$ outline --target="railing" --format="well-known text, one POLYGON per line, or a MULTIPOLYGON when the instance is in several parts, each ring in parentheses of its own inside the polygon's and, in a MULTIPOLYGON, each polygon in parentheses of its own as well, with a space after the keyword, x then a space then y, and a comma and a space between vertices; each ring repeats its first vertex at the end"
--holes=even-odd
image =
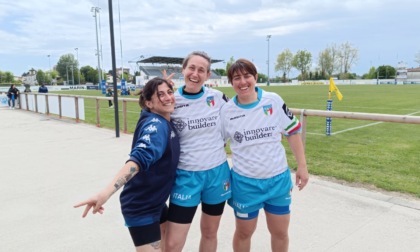
POLYGON ((300 121, 302 125, 302 139, 305 146, 306 138, 306 126, 307 116, 328 117, 335 118, 339 118, 361 120, 366 120, 388 122, 403 123, 416 124, 420 124, 420 116, 395 115, 388 114, 366 113, 353 112, 333 111, 316 110, 302 109, 289 109, 296 115, 300 115, 300 121))
MULTIPOLYGON (((123 103, 122 104, 123 130, 124 133, 128 133, 128 127, 127 118, 128 120, 127 113, 127 102, 134 102, 138 103, 138 99, 130 98, 118 98, 118 101, 123 103)), ((113 98, 111 97, 94 97, 96 98, 90 97, 85 97, 83 98, 90 99, 95 99, 96 101, 96 126, 99 127, 100 127, 100 104, 99 106, 100 100, 109 100, 113 101, 113 98)))
MULTIPOLYGON (((39 113, 44 113, 49 116, 51 113, 50 105, 48 97, 51 96, 56 96, 58 99, 58 115, 60 119, 63 117, 63 107, 62 98, 65 97, 74 99, 74 108, 75 114, 74 118, 76 122, 80 122, 79 107, 79 99, 86 99, 95 100, 96 106, 96 126, 99 127, 101 126, 100 121, 100 100, 109 100, 113 101, 114 97, 96 97, 92 96, 70 95, 63 94, 43 93, 42 94, 36 93, 24 93, 20 95, 20 99, 25 99, 25 106, 23 107, 21 102, 19 102, 19 108, 24 110, 30 111, 30 103, 28 98, 30 94, 34 96, 34 112, 39 113), (39 111, 38 104, 42 101, 37 101, 40 99, 46 99, 41 103, 45 105, 45 111, 39 111)), ((138 98, 124 98, 118 97, 118 101, 122 103, 123 128, 123 132, 128 134, 127 115, 127 102, 138 102, 138 98)))
MULTIPOLYGON (((300 115, 300 119, 302 126, 302 138, 304 145, 306 140, 306 135, 307 117, 310 116, 324 117, 339 118, 359 120, 365 120, 400 123, 420 124, 420 116, 395 115, 387 114, 365 113, 353 112, 333 111, 302 109, 298 109, 292 108, 291 111, 296 115, 300 115)), ((79 98, 88 99, 96 99, 96 126, 100 128, 100 105, 99 107, 100 100, 113 100, 113 97, 103 97, 81 96, 58 94, 41 94, 45 96, 46 110, 46 114, 49 114, 50 108, 49 110, 48 96, 58 96, 59 115, 60 119, 62 116, 62 110, 61 97, 73 97, 75 100, 74 104, 75 108, 75 111, 79 110, 78 100, 79 98)), ((132 98, 120 98, 119 96, 118 101, 122 102, 122 109, 123 131, 124 133, 128 133, 127 116, 127 102, 138 102, 138 99, 132 98)), ((21 98, 25 95, 26 103, 26 110, 29 111, 28 102, 28 94, 21 94, 21 98)), ((75 120, 79 123, 79 113, 77 111, 75 120)), ((37 106, 35 102, 35 112, 39 113, 37 106)), ((35 100, 37 100, 40 94, 35 94, 35 100)), ((18 106, 22 106, 20 102, 18 106)))

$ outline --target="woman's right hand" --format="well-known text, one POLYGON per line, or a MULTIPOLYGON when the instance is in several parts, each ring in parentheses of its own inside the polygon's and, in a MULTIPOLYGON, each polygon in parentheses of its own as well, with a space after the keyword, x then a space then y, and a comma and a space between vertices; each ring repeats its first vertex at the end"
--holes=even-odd
POLYGON ((87 200, 81 202, 75 205, 74 204, 74 208, 77 208, 82 206, 86 206, 82 216, 83 218, 86 217, 90 209, 93 208, 92 210, 92 214, 94 214, 98 213, 103 214, 104 210, 103 204, 104 205, 105 204, 109 197, 103 192, 100 193, 92 197, 87 200))
POLYGON ((165 68, 162 72, 163 78, 164 79, 168 81, 168 83, 172 85, 173 87, 174 85, 174 81, 173 83, 172 79, 175 74, 176 73, 173 73, 168 76, 166 72, 166 70, 165 68))

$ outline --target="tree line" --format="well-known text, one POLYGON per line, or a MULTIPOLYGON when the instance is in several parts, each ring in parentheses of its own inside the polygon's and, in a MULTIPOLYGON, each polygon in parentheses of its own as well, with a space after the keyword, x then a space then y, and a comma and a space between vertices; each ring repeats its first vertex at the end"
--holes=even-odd
MULTIPOLYGON (((335 44, 330 45, 319 52, 317 62, 313 62, 313 57, 311 53, 305 49, 293 53, 288 49, 283 50, 276 58, 275 71, 281 72, 281 76, 270 77, 270 81, 279 82, 289 82, 291 69, 295 69, 299 71, 298 80, 323 80, 333 76, 342 79, 356 79, 357 75, 351 72, 352 67, 357 63, 359 51, 350 42, 346 42, 339 45, 335 44)), ((56 84, 61 85, 65 82, 69 84, 84 83, 99 83, 99 77, 98 70, 88 65, 84 66, 79 69, 79 62, 75 58, 73 54, 66 54, 61 56, 53 70, 46 71, 36 70, 36 83, 56 84)), ((364 79, 386 79, 395 78, 396 74, 396 70, 393 66, 387 65, 376 67, 371 67, 368 72, 361 77, 364 79)), ((19 83, 14 80, 13 73, 0 71, 0 83, 19 83)), ((226 76, 227 70, 236 60, 232 57, 227 62, 225 69, 214 69, 220 76, 226 76)), ((268 81, 268 76, 260 72, 258 82, 263 83, 268 81)), ((420 51, 415 56, 415 60, 420 66, 420 51)), ((28 75, 35 69, 31 69, 30 71, 22 74, 23 77, 28 75)), ((124 79, 130 80, 128 74, 124 73, 124 79)), ((106 74, 102 71, 102 79, 106 79, 106 74)), ((107 73, 112 75, 112 69, 107 73)), ((140 75, 137 71, 134 75, 140 75)))

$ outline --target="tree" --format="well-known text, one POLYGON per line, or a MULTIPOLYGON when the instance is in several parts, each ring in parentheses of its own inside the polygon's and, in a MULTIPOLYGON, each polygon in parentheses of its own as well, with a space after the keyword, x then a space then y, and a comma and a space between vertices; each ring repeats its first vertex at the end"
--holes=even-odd
POLYGON ((349 73, 349 70, 350 72, 352 66, 357 62, 358 58, 358 50, 352 46, 349 42, 346 42, 341 45, 340 55, 339 55, 341 59, 341 73, 349 73))
POLYGON ((339 47, 335 44, 331 44, 333 45, 327 47, 325 50, 327 52, 329 59, 328 59, 330 62, 326 64, 326 73, 329 75, 327 76, 331 76, 335 73, 340 71, 341 66, 340 51, 339 47))
POLYGON ((319 53, 318 62, 318 66, 320 70, 320 77, 323 79, 327 79, 328 76, 331 76, 334 70, 334 49, 330 48, 327 48, 325 49, 319 53))
POLYGON ((227 76, 226 70, 225 69, 217 68, 218 69, 214 69, 215 72, 221 76, 227 76))
POLYGON ((362 78, 363 79, 376 79, 377 77, 377 72, 375 67, 372 67, 370 68, 368 73, 363 75, 362 78))
POLYGON ((235 62, 235 60, 233 56, 231 56, 231 57, 227 63, 226 66, 226 72, 227 74, 228 70, 233 63, 235 62))
POLYGON ((14 80, 14 76, 12 72, 8 71, 4 72, 0 71, 0 83, 12 83, 16 82, 14 80))
POLYGON ((258 73, 258 76, 257 83, 265 83, 269 80, 268 79, 267 75, 266 75, 262 73, 258 73))
POLYGON ((42 83, 47 83, 49 82, 46 74, 40 69, 39 69, 36 74, 36 79, 39 85, 44 84, 42 83))
POLYGON ((275 67, 275 71, 282 71, 283 73, 283 78, 284 80, 287 75, 287 78, 289 78, 289 74, 292 67, 293 58, 293 54, 289 49, 285 49, 284 51, 277 56, 277 63, 275 67))
POLYGON ((305 50, 300 50, 293 56, 292 66, 301 72, 301 79, 304 80, 306 79, 306 75, 310 68, 312 61, 312 57, 311 53, 305 50))
POLYGON ((393 67, 389 65, 378 66, 378 75, 379 79, 391 79, 395 78, 396 74, 396 69, 393 67))
POLYGON ((61 56, 55 67, 61 77, 66 80, 72 80, 76 72, 76 78, 77 76, 78 63, 73 54, 64 54, 66 55, 61 56), (73 70, 73 74, 72 76, 72 72, 73 70))
POLYGON ((89 66, 85 66, 80 69, 81 75, 82 76, 83 76, 86 82, 97 83, 99 82, 98 77, 98 73, 97 69, 92 68, 94 67, 89 66))

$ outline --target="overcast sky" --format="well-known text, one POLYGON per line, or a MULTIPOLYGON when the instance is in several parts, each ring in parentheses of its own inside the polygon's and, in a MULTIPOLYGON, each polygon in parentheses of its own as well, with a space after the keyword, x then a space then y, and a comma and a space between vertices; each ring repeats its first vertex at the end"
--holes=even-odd
MULTIPOLYGON (((132 0, 113 0, 113 9, 117 67, 129 67, 134 70, 140 57, 163 56, 184 57, 190 52, 196 50, 205 50, 212 58, 228 61, 232 56, 236 59, 242 57, 252 60, 257 66, 260 72, 267 74, 268 43, 266 35, 272 35, 269 41, 270 63, 270 77, 283 74, 274 71, 277 55, 287 48, 293 53, 305 49, 312 53, 313 65, 317 63, 319 52, 332 44, 340 44, 348 42, 359 51, 359 60, 350 71, 363 75, 372 66, 376 67, 383 64, 395 66, 402 60, 409 67, 419 67, 415 60, 415 54, 420 52, 420 34, 419 29, 420 1, 416 0, 229 0, 222 1, 198 0, 152 0, 148 1, 132 0)), ((0 71, 10 71, 18 76, 32 68, 46 70, 53 67, 62 55, 71 53, 78 58, 81 66, 89 65, 97 68, 95 19, 91 11, 92 7, 100 7, 100 12, 97 19, 100 24, 99 42, 102 46, 103 68, 107 70, 112 69, 108 0, 44 0, 40 1, 28 0, 0 0, 0 71)), ((224 63, 217 63, 212 68, 225 68, 224 63)))

